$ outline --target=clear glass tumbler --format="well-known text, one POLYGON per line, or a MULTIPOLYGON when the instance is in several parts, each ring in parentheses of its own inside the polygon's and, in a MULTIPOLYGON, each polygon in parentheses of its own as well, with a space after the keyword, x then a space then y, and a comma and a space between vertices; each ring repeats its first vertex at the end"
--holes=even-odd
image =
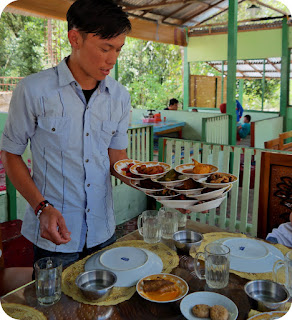
POLYGON ((47 257, 39 260, 35 263, 35 276, 36 294, 39 304, 44 305, 51 305, 55 303, 60 300, 61 296, 61 291, 62 269, 62 263, 60 259, 53 257, 47 257))

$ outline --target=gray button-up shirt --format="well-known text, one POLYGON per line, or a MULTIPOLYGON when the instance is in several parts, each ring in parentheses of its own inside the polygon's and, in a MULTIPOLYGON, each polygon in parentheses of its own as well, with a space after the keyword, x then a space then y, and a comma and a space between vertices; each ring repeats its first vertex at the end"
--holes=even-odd
POLYGON ((8 117, 2 137, 2 149, 14 154, 22 155, 30 139, 33 162, 33 179, 36 185, 45 198, 55 206, 64 216, 68 229, 71 233, 71 240, 68 244, 56 245, 40 236, 39 222, 34 213, 34 209, 29 206, 24 217, 22 232, 25 237, 41 248, 52 251, 65 252, 72 252, 81 251, 85 243, 89 248, 104 242, 113 235, 115 228, 108 148, 117 149, 125 149, 128 143, 127 130, 129 121, 130 97, 125 88, 109 76, 100 82, 98 89, 94 92, 87 104, 81 88, 74 78, 64 59, 58 66, 27 77, 21 81, 13 93, 8 117))

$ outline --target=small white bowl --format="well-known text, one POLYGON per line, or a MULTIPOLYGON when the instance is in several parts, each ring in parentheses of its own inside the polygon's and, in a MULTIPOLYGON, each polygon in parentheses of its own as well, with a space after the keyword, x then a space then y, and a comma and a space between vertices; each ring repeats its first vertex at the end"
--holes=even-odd
POLYGON ((131 180, 130 183, 132 186, 144 192, 145 193, 153 194, 154 193, 157 191, 161 191, 165 188, 161 185, 161 189, 150 189, 144 188, 139 186, 140 182, 141 181, 137 181, 131 180))
POLYGON ((221 183, 215 183, 207 182, 208 178, 209 177, 199 180, 201 181, 197 181, 201 183, 206 187, 213 188, 219 189, 217 188, 223 187, 227 187, 229 185, 234 183, 238 181, 238 178, 234 175, 227 173, 220 172, 216 172, 216 174, 223 174, 230 177, 231 176, 235 178, 235 180, 231 182, 221 183))
POLYGON ((198 174, 183 172, 185 170, 191 170, 196 166, 192 163, 188 164, 182 164, 175 167, 175 170, 180 173, 187 176, 193 178, 194 180, 198 180, 207 177, 213 173, 217 172, 218 171, 218 167, 208 164, 211 168, 212 172, 203 174, 198 174))
POLYGON ((189 195, 189 197, 192 197, 200 201, 211 200, 211 199, 215 199, 219 197, 225 192, 225 193, 229 192, 232 188, 232 184, 229 184, 231 185, 218 189, 214 189, 214 191, 211 191, 207 193, 203 193, 194 195, 193 196, 189 195))
POLYGON ((130 172, 136 175, 146 178, 155 178, 160 177, 164 175, 170 170, 171 170, 171 166, 163 162, 151 161, 147 161, 149 162, 142 162, 138 164, 133 165, 130 169, 130 172), (164 170, 162 173, 154 174, 145 174, 139 173, 136 168, 141 166, 144 165, 147 167, 162 166, 164 170))
POLYGON ((201 212, 219 207, 223 201, 225 198, 226 200, 226 194, 224 194, 222 195, 216 199, 210 200, 203 203, 194 205, 188 208, 190 211, 195 212, 201 212))

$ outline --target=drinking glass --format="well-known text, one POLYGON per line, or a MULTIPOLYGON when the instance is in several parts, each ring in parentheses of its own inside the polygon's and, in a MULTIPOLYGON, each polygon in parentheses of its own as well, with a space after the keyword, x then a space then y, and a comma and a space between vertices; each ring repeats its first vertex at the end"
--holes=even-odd
POLYGON ((166 239, 172 239, 174 233, 178 231, 178 215, 176 209, 175 211, 164 207, 159 210, 159 214, 161 221, 162 237, 166 239))
POLYGON ((229 281, 229 269, 230 263, 229 259, 230 251, 229 247, 218 243, 211 243, 205 246, 204 252, 197 252, 195 259, 195 271, 198 278, 202 280, 205 279, 208 287, 212 288, 219 289, 223 288, 227 286, 229 281), (198 267, 198 258, 203 255, 205 259, 205 272, 201 273, 198 267))
POLYGON ((48 257, 38 260, 35 264, 35 274, 36 282, 35 280, 36 288, 36 294, 39 304, 44 305, 51 305, 55 303, 60 300, 61 296, 61 291, 62 269, 62 263, 60 259, 52 257, 48 257))
POLYGON ((292 251, 290 251, 286 253, 284 260, 279 260, 275 262, 273 269, 273 280, 280 283, 285 285, 285 286, 289 292, 290 296, 292 296, 292 251))
POLYGON ((161 239, 161 229, 160 218, 157 210, 145 210, 138 218, 138 228, 139 232, 143 237, 144 241, 148 243, 156 243, 160 241, 161 239))

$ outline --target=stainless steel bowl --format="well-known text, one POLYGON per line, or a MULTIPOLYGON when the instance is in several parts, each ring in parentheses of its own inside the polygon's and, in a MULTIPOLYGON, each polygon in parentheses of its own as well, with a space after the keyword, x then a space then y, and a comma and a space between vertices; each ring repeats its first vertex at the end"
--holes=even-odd
POLYGON ((186 253, 187 253, 188 255, 190 250, 193 246, 195 250, 200 246, 203 239, 203 235, 194 231, 190 230, 181 230, 176 232, 173 235, 173 239, 176 247, 186 253))
POLYGON ((93 270, 81 273, 77 277, 75 282, 78 287, 81 291, 85 298, 92 300, 97 300, 101 301, 105 299, 111 292, 113 287, 117 280, 116 275, 112 272, 107 270, 103 270, 97 269, 99 270, 93 270))
POLYGON ((289 300, 290 295, 286 288, 282 285, 278 283, 268 280, 253 280, 245 284, 244 289, 251 301, 251 305, 256 304, 259 311, 267 311, 274 310, 278 309, 289 300))

